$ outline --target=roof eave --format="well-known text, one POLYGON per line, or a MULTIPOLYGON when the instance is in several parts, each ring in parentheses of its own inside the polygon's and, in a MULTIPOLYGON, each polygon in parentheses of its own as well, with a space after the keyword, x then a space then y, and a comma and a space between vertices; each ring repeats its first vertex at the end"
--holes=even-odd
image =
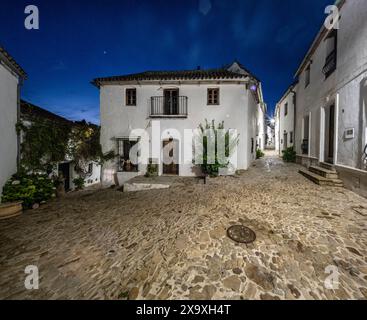
MULTIPOLYGON (((315 38, 301 63, 294 76, 294 78, 298 77, 305 67, 310 60, 311 57, 316 50, 321 40, 328 31, 323 24, 320 30, 315 38)), ((346 1, 347 0, 338 0, 334 3, 340 9, 342 8, 346 1)))
POLYGON ((27 74, 26 73, 14 59, 4 48, 0 46, 0 62, 4 63, 5 67, 6 66, 20 78, 24 80, 28 79, 27 78, 27 74))
POLYGON ((90 82, 94 86, 98 88, 104 85, 121 84, 131 84, 133 83, 139 85, 139 84, 152 83, 152 82, 156 83, 171 82, 171 81, 184 83, 185 82, 216 82, 243 81, 247 81, 251 78, 247 76, 241 76, 243 77, 223 78, 200 78, 185 79, 177 78, 167 79, 169 78, 161 79, 143 79, 139 80, 133 79, 129 80, 101 78, 101 79, 97 78, 90 82))

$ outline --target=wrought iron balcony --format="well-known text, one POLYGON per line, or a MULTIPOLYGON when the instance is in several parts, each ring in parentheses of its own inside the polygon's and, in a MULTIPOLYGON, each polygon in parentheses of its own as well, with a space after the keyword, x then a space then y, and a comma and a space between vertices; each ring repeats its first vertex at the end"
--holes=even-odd
POLYGON ((330 53, 326 59, 326 60, 325 64, 323 68, 323 72, 326 78, 330 76, 336 69, 337 61, 337 55, 335 49, 334 51, 330 53))
POLYGON ((186 118, 188 115, 188 97, 184 96, 170 97, 159 96, 155 97, 151 97, 151 104, 150 117, 157 118, 186 118))

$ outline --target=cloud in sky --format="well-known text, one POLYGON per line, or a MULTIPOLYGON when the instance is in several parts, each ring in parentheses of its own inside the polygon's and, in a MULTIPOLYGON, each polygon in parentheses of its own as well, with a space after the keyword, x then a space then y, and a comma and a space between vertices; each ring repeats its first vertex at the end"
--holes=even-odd
POLYGON ((199 0, 199 10, 203 15, 207 15, 210 11, 212 7, 211 0, 199 0))

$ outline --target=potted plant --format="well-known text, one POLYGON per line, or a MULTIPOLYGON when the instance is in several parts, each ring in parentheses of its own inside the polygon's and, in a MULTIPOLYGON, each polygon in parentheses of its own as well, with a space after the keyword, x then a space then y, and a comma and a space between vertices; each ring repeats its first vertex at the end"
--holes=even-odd
POLYGON ((125 170, 126 172, 130 172, 132 169, 132 165, 130 160, 126 160, 125 163, 125 170))
POLYGON ((23 209, 23 201, 15 201, 17 202, 4 203, 0 204, 0 220, 9 218, 13 217, 18 216, 22 213, 23 209))

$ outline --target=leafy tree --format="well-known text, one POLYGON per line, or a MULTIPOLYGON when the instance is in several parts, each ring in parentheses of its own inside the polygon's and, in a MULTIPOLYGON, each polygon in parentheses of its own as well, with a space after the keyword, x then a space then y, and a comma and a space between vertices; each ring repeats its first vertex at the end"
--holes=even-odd
POLYGON ((88 166, 90 162, 95 162, 102 165, 106 161, 113 159, 115 155, 112 151, 106 154, 103 154, 102 149, 100 142, 100 127, 87 122, 84 120, 80 122, 78 121, 71 131, 70 136, 70 141, 68 147, 68 157, 75 162, 75 169, 79 176, 84 179, 88 176, 88 166))

